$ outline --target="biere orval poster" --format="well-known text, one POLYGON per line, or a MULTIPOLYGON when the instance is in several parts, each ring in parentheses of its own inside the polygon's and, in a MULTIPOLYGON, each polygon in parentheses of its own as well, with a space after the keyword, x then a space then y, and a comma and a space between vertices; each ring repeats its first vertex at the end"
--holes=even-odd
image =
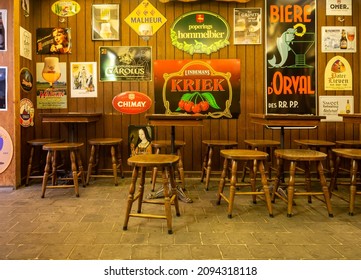
POLYGON ((266 71, 266 114, 317 114, 317 105, 316 72, 316 0, 297 0, 293 1, 285 0, 266 0, 266 71))

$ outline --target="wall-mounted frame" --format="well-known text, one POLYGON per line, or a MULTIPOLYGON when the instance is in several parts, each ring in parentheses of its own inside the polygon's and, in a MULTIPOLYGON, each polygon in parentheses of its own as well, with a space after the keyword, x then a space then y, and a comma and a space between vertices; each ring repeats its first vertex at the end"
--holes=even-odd
POLYGON ((0 51, 6 51, 7 49, 7 10, 1 9, 0 10, 0 51))
POLYGON ((71 62, 70 66, 71 76, 71 98, 78 97, 97 97, 97 62, 71 62))
POLYGON ((119 4, 93 4, 92 7, 92 40, 119 40, 119 4))
POLYGON ((329 16, 352 16, 352 0, 342 0, 342 2, 339 0, 326 0, 326 15, 329 16))
POLYGON ((36 46, 37 54, 70 54, 72 49, 71 28, 54 27, 52 28, 37 28, 36 33, 36 46))
POLYGON ((0 67, 0 111, 7 111, 7 67, 0 67))
POLYGON ((262 44, 262 8, 234 8, 234 45, 241 44, 262 44))
POLYGON ((341 53, 339 52, 346 53, 355 53, 357 48, 356 45, 357 40, 356 36, 356 26, 322 26, 321 29, 321 50, 326 53, 331 52, 336 53, 334 52, 341 53))

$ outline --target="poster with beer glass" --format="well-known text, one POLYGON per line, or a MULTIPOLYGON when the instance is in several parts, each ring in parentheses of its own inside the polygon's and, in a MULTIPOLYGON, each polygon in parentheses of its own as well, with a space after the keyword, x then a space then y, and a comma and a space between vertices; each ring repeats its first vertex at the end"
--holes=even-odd
POLYGON ((356 53, 356 40, 357 42, 356 33, 356 26, 322 26, 321 29, 321 36, 322 52, 330 52, 335 53, 333 52, 344 53, 356 53))

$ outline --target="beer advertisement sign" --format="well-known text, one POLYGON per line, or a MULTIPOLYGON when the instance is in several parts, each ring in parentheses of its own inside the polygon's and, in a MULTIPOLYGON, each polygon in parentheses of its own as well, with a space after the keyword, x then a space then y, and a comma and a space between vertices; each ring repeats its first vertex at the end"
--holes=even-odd
POLYGON ((324 76, 324 80, 325 90, 352 90, 353 78, 352 70, 350 65, 348 61, 344 57, 340 56, 336 56, 329 60, 325 69, 324 76))
POLYGON ((299 0, 290 2, 286 0, 266 0, 266 22, 267 22, 266 35, 266 113, 270 114, 274 113, 281 114, 317 114, 316 63, 316 1, 312 0, 299 0))
POLYGON ((164 114, 194 114, 203 115, 210 118, 238 118, 240 111, 240 60, 236 59, 217 59, 215 60, 158 60, 154 63, 155 105, 155 113, 164 114))

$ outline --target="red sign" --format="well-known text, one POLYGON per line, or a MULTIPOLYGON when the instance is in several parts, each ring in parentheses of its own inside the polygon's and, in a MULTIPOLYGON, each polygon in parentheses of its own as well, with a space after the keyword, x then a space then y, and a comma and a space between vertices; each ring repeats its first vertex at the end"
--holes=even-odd
POLYGON ((152 99, 151 101, 150 97, 143 93, 134 91, 128 91, 119 94, 113 98, 112 103, 113 107, 118 111, 125 114, 139 114, 145 112, 150 108, 152 104, 152 99))

